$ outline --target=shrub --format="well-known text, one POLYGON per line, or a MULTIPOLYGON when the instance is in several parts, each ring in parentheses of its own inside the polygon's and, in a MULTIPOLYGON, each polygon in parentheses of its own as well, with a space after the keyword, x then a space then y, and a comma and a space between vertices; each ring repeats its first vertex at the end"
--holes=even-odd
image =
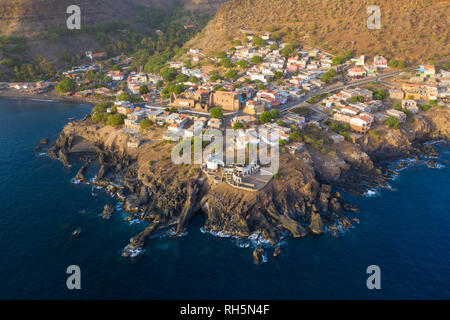
POLYGON ((76 88, 76 84, 74 80, 72 79, 64 79, 58 83, 56 87, 56 91, 61 94, 62 93, 66 93, 70 91, 72 91, 76 88))
POLYGON ((273 119, 279 118, 280 117, 280 113, 278 109, 272 109, 271 111, 270 109, 270 114, 273 119))
POLYGON ((218 107, 215 107, 210 109, 210 117, 212 118, 221 119, 223 118, 223 114, 222 109, 218 107))
POLYGON ((397 118, 391 116, 391 117, 388 118, 385 122, 386 125, 391 128, 398 129, 399 129, 399 122, 397 118))
POLYGON ((153 121, 147 118, 140 120, 140 128, 143 130, 145 130, 149 128, 149 127, 153 125, 153 121))
POLYGON ((237 122, 233 125, 232 129, 233 127, 233 130, 236 130, 244 128, 243 124, 241 122, 237 122))
POLYGON ((420 109, 425 112, 431 109, 433 107, 430 105, 422 105, 421 104, 420 109))
POLYGON ((139 92, 141 95, 149 93, 149 90, 147 85, 143 85, 139 88, 139 92))
POLYGON ((260 120, 262 123, 266 123, 271 121, 272 119, 271 113, 268 111, 263 112, 260 116, 260 120))
POLYGON ((111 126, 118 126, 123 124, 126 116, 122 114, 112 114, 114 115, 109 115, 107 118, 107 124, 111 126))

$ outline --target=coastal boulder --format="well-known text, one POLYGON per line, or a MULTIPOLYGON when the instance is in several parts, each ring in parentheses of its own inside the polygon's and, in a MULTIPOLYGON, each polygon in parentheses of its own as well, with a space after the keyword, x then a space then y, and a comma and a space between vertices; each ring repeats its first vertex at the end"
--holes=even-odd
POLYGON ((58 154, 59 155, 59 159, 64 166, 66 167, 70 166, 70 161, 69 163, 68 157, 66 153, 64 151, 60 150, 58 154))
POLYGON ((311 233, 314 234, 319 235, 323 233, 323 228, 324 228, 322 219, 319 213, 313 213, 311 216, 311 221, 309 227, 311 233))
POLYGON ((263 262, 263 258, 264 250, 262 247, 258 246, 253 252, 253 256, 254 262, 258 265, 259 265, 263 262))
POLYGON ((103 219, 109 219, 114 212, 115 211, 115 207, 114 206, 110 204, 106 204, 104 207, 102 215, 103 219))

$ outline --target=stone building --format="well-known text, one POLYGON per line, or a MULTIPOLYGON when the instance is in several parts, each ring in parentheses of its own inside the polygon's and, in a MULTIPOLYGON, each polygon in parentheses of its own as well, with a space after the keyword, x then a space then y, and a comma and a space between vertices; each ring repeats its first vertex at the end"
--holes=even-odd
POLYGON ((173 92, 170 98, 169 106, 173 107, 182 108, 187 108, 207 112, 211 108, 215 107, 219 107, 225 111, 238 111, 240 108, 240 103, 238 95, 236 92, 217 91, 212 93, 203 91, 199 91, 195 92, 185 92, 177 95, 173 92))

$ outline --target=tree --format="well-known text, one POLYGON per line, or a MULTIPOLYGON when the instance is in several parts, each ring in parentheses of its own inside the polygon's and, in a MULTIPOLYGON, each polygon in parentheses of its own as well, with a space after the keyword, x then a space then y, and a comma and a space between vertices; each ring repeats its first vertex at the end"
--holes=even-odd
POLYGON ((265 90, 266 89, 266 85, 265 85, 261 83, 258 85, 258 89, 261 90, 265 90))
POLYGON ((267 45, 266 41, 259 37, 255 36, 253 39, 253 45, 259 48, 262 48, 266 46, 267 45))
POLYGON ((296 131, 292 131, 289 135, 289 140, 292 141, 300 141, 301 137, 299 133, 296 131))
POLYGON ((225 68, 232 68, 233 66, 233 64, 229 58, 224 58, 223 60, 222 58, 220 64, 225 68))
POLYGON ((181 73, 177 75, 175 80, 177 81, 175 82, 182 83, 187 82, 189 79, 190 78, 186 75, 181 73))
POLYGON ((111 102, 101 102, 97 104, 96 104, 93 109, 92 112, 95 113, 99 112, 103 113, 107 111, 107 109, 113 106, 113 103, 111 102))
POLYGON ((279 71, 275 71, 277 72, 274 72, 274 75, 275 79, 281 79, 283 76, 283 72, 279 71))
POLYGON ((149 93, 149 89, 147 85, 142 85, 139 89, 139 93, 142 95, 147 94, 149 93))
POLYGON ((400 111, 402 111, 402 106, 400 104, 396 103, 393 105, 393 109, 400 111))
POLYGON ((388 118, 385 122, 386 125, 391 128, 398 129, 399 129, 399 123, 398 119, 392 116, 388 118))
POLYGON ((57 92, 61 94, 64 93, 66 93, 70 91, 74 91, 76 87, 76 84, 74 80, 72 79, 66 78, 58 83, 56 87, 57 92))
POLYGON ((285 47, 281 49, 280 53, 284 58, 288 58, 293 54, 294 50, 294 49, 293 45, 286 45, 285 47))
POLYGON ((139 124, 141 129, 144 130, 148 129, 149 127, 153 125, 153 121, 147 118, 143 119, 142 119, 139 124))
POLYGON ((331 69, 325 73, 321 76, 321 81, 322 81, 328 84, 333 82, 334 79, 336 75, 336 71, 333 69, 331 69))
POLYGON ((164 86, 164 82, 162 80, 158 80, 155 85, 157 89, 159 89, 163 87, 164 86))
POLYGON ((117 98, 118 101, 131 101, 132 99, 130 95, 124 92, 125 93, 121 93, 117 98))
POLYGON ((223 113, 222 109, 218 107, 215 107, 210 109, 210 116, 211 118, 222 119, 223 117, 223 113))
POLYGON ((226 76, 224 77, 230 80, 236 80, 238 78, 238 74, 237 70, 233 69, 229 70, 224 76, 226 76))
POLYGON ((345 58, 342 56, 336 56, 332 58, 332 65, 339 65, 344 63, 345 62, 345 58))
POLYGON ((271 113, 268 111, 263 112, 260 116, 260 120, 262 123, 266 123, 271 121, 272 119, 271 113))
POLYGON ((176 70, 172 68, 166 68, 168 67, 161 69, 161 75, 165 81, 171 81, 175 80, 176 76, 177 76, 177 72, 176 70))
POLYGON ((280 117, 280 113, 278 109, 274 109, 270 110, 270 112, 271 118, 275 119, 280 117))
POLYGON ((236 130, 244 128, 243 124, 241 122, 237 122, 233 125, 232 129, 233 127, 233 130, 236 130))
POLYGON ((262 61, 262 57, 260 56, 255 56, 250 59, 250 63, 256 65, 261 63, 262 61))
POLYGON ((280 120, 276 121, 276 122, 279 126, 286 127, 287 127, 287 125, 284 121, 280 120))
POLYGON ((245 60, 241 60, 237 62, 236 61, 236 65, 240 67, 242 69, 247 69, 249 65, 249 62, 245 60))
POLYGON ((351 103, 356 103, 357 101, 357 97, 353 96, 349 99, 350 104, 351 103))
POLYGON ((114 115, 109 115, 107 118, 107 124, 111 126, 118 126, 123 124, 126 116, 122 114, 112 114, 114 115))
POLYGON ((193 75, 189 78, 189 82, 194 83, 198 83, 199 81, 199 79, 195 76, 193 75))
POLYGON ((182 93, 183 91, 184 93, 185 87, 183 84, 177 84, 174 88, 173 92, 178 95, 182 93))

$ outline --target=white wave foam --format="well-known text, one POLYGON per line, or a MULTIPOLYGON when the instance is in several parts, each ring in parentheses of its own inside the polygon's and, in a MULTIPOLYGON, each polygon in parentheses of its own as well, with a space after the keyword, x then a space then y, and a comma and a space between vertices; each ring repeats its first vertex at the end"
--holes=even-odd
POLYGON ((375 189, 368 189, 364 195, 362 196, 367 197, 375 197, 379 196, 379 192, 375 189))

